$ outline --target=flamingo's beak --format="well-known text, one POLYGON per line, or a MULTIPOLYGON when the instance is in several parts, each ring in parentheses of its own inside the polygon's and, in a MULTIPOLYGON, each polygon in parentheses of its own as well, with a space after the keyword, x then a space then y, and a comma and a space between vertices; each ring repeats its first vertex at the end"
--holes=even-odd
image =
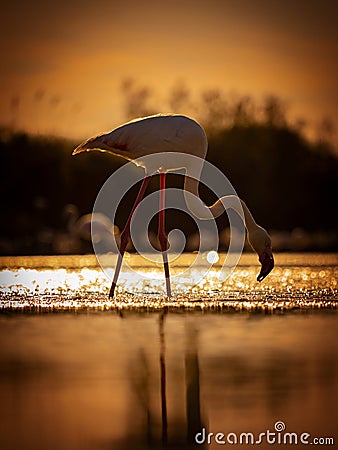
POLYGON ((261 282, 272 270, 274 267, 274 260, 271 247, 267 245, 262 253, 259 257, 259 260, 261 264, 262 265, 261 270, 257 278, 257 281, 261 282))

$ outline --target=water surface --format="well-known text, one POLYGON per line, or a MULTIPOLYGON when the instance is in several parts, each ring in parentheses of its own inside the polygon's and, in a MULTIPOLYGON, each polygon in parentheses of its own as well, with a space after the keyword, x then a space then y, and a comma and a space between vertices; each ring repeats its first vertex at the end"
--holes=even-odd
MULTIPOLYGON (((270 314, 249 312, 228 312, 150 313, 85 312, 34 314, 12 313, 0 316, 0 427, 0 449, 53 449, 74 450, 162 448, 163 438, 174 448, 187 448, 192 436, 204 427, 210 432, 234 433, 251 432, 257 436, 267 430, 273 431, 276 421, 283 421, 287 431, 299 433, 307 432, 313 437, 336 437, 338 419, 337 408, 338 390, 337 313, 325 310, 304 312, 300 310, 270 314), (163 406, 165 406, 167 426, 163 426, 163 406)), ((266 442, 258 448, 272 448, 266 442)), ((214 443, 211 448, 220 447, 214 443)))
POLYGON ((224 281, 218 279, 225 255, 221 255, 219 262, 213 265, 206 277, 199 284, 195 283, 194 276, 197 281, 200 275, 198 266, 188 277, 183 271, 194 261, 195 254, 184 254, 171 264, 171 274, 182 273, 181 279, 172 286, 174 297, 169 301, 166 297, 162 264, 152 264, 137 255, 127 255, 126 260, 131 270, 125 265, 121 272, 114 301, 108 301, 110 282, 99 266, 94 255, 82 256, 67 256, 0 258, 0 308, 38 308, 60 309, 75 308, 148 308, 214 308, 233 307, 242 309, 262 307, 264 308, 335 307, 338 299, 338 254, 276 254, 276 267, 262 283, 255 281, 260 267, 254 254, 244 254, 230 277, 224 281))
MULTIPOLYGON (((77 450, 171 448, 207 448, 194 442, 195 435, 205 429, 207 433, 221 433, 232 438, 250 432, 257 440, 260 433, 272 432, 283 423, 286 428, 279 435, 282 440, 286 432, 309 434, 309 442, 316 438, 334 438, 335 445, 321 447, 334 449, 337 444, 338 357, 337 342, 337 255, 276 255, 276 269, 261 284, 254 281, 259 269, 254 255, 244 255, 232 277, 221 283, 217 277, 218 264, 213 268, 204 282, 185 293, 180 292, 169 301, 163 295, 164 284, 161 277, 146 280, 122 271, 116 299, 108 301, 109 283, 92 256, 1 258, 0 286, 0 450, 25 449, 77 450)), ((138 270, 161 275, 161 268, 148 265, 131 255, 131 261, 138 270)), ((180 270, 194 255, 185 255, 171 270, 180 270)), ((268 449, 275 447, 263 440, 257 448, 268 449)), ((212 440, 209 448, 215 449, 221 447, 212 440)), ((275 444, 282 448, 296 448, 289 445, 275 444)))

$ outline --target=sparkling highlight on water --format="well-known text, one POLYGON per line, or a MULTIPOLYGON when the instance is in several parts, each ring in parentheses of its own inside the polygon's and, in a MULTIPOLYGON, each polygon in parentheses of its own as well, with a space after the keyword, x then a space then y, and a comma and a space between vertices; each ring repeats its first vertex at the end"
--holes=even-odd
POLYGON ((140 309, 155 310, 164 308, 209 310, 218 309, 252 310, 256 309, 273 310, 304 308, 336 308, 338 297, 338 256, 333 254, 323 255, 306 254, 277 255, 276 267, 263 283, 257 283, 255 279, 257 268, 255 257, 251 254, 243 255, 239 264, 231 277, 222 282, 218 274, 225 255, 210 255, 213 260, 213 267, 201 281, 198 267, 186 277, 181 269, 195 256, 186 254, 172 266, 172 273, 180 274, 173 289, 174 296, 168 300, 165 294, 165 287, 161 266, 151 266, 137 255, 129 255, 129 263, 137 268, 137 272, 122 270, 119 285, 114 299, 108 299, 110 281, 97 265, 95 256, 1 258, 2 268, 0 272, 0 309, 51 309, 55 310, 88 308, 95 309, 140 309), (137 274, 143 271, 148 277, 141 277, 137 274))

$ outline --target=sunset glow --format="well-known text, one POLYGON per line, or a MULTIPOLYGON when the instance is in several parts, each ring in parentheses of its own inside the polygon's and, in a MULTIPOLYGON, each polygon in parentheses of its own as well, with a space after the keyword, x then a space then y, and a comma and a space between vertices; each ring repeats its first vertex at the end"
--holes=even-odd
MULTIPOLYGON (((126 118, 121 83, 131 77, 138 85, 150 88, 156 110, 168 111, 170 107, 168 99, 173 88, 181 83, 189 90, 192 98, 198 99, 203 89, 218 88, 226 95, 249 95, 259 100, 270 94, 278 95, 287 105, 292 119, 304 117, 313 129, 325 116, 335 120, 337 100, 337 34, 335 22, 337 7, 334 2, 322 2, 314 6, 303 0, 287 6, 275 1, 252 1, 172 1, 160 4, 152 0, 141 2, 130 0, 118 3, 103 0, 96 2, 61 2, 41 5, 38 1, 24 3, 15 1, 4 6, 1 33, 2 46, 1 97, 0 124, 35 132, 49 132, 77 138, 114 127, 126 118)), ((195 114, 186 105, 182 113, 195 114)))

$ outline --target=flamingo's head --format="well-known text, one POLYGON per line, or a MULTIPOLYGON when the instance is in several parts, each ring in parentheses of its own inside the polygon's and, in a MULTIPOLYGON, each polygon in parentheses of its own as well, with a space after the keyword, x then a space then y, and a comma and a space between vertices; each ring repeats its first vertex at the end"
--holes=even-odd
POLYGON ((259 274, 257 277, 257 281, 261 282, 272 270, 274 267, 274 258, 272 252, 271 239, 269 235, 265 229, 261 227, 257 227, 257 229, 249 234, 249 241, 253 249, 255 250, 259 257, 259 261, 261 264, 261 269, 259 274))
POLYGON ((274 267, 274 258, 272 252, 271 246, 267 245, 264 250, 259 256, 259 260, 261 264, 261 270, 258 276, 257 277, 257 281, 261 282, 272 270, 274 267))

